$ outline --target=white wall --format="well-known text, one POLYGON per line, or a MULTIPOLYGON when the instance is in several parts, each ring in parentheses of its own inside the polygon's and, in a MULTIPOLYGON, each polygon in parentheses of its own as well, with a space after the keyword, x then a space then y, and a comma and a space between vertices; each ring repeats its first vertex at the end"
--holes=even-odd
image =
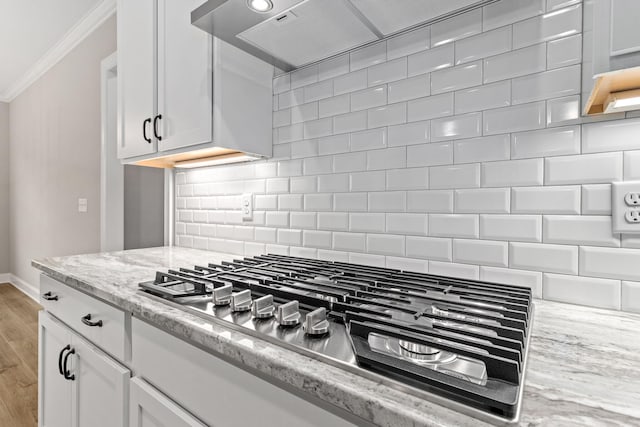
POLYGON ((4 274, 9 272, 9 105, 5 103, 0 102, 0 274, 4 274))
POLYGON ((124 249, 132 249, 164 246, 164 169, 125 165, 124 170, 124 249))
MULTIPOLYGON (((575 1, 505 0, 455 18, 276 79, 274 83, 274 158, 266 162, 177 173, 177 243, 182 246, 228 251, 243 255, 271 252, 344 261, 531 286, 538 298, 640 312, 640 239, 612 234, 610 220, 610 181, 640 179, 640 119, 586 123, 580 116, 582 4, 575 1), (241 222, 239 195, 244 192, 255 193, 255 217, 251 223, 241 222)), ((624 114, 603 119, 625 118, 624 114)))
POLYGON ((10 195, 9 199, 11 272, 33 286, 38 286, 38 274, 29 264, 35 258, 99 251, 100 245, 99 201, 100 195, 100 61, 116 50, 116 19, 112 16, 34 84, 10 103, 10 195), (88 198, 88 213, 77 213, 77 198, 88 198))

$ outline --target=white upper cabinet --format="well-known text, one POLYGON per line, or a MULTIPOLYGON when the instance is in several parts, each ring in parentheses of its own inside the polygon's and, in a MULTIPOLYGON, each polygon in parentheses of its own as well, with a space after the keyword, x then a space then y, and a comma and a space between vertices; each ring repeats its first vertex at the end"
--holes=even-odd
POLYGON ((272 148, 272 131, 271 120, 273 67, 268 64, 217 39, 191 24, 191 11, 201 4, 203 0, 118 0, 118 61, 119 133, 118 156, 123 162, 170 168, 175 162, 238 152, 260 157, 270 157, 272 148))

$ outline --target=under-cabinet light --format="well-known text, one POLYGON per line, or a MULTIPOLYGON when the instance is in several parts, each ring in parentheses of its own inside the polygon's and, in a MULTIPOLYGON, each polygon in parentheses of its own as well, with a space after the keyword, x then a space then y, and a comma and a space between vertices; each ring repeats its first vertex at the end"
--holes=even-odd
POLYGON ((609 113, 626 111, 640 109, 640 89, 633 89, 635 90, 630 90, 610 93, 604 104, 605 105, 604 112, 609 113))
POLYGON ((183 161, 177 162, 174 165, 175 168, 192 168, 221 165, 255 160, 259 159, 259 157, 249 155, 242 153, 232 153, 234 154, 223 155, 183 161))

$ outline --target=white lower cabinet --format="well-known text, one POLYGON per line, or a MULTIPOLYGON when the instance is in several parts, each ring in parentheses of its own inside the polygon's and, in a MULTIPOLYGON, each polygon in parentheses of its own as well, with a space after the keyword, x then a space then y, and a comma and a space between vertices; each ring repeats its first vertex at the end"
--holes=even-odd
POLYGON ((139 378, 133 378, 130 383, 130 425, 137 427, 207 427, 196 419, 187 412, 151 386, 139 378))
POLYGON ((107 427, 128 426, 128 404, 130 371, 115 361, 46 312, 41 311, 39 315, 39 425, 43 427, 107 427))

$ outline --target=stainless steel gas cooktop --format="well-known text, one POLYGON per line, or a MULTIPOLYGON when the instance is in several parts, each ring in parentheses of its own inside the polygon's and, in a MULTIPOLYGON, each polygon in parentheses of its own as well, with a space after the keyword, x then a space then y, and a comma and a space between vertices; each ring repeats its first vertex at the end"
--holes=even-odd
POLYGON ((276 255, 266 255, 221 263, 156 273, 155 280, 139 284, 142 292, 189 311, 315 358, 415 393, 424 393, 425 398, 439 395, 438 402, 451 402, 455 408, 492 421, 512 422, 517 420, 522 396, 529 338, 533 312, 531 289, 525 287, 451 278, 375 267, 276 255))

